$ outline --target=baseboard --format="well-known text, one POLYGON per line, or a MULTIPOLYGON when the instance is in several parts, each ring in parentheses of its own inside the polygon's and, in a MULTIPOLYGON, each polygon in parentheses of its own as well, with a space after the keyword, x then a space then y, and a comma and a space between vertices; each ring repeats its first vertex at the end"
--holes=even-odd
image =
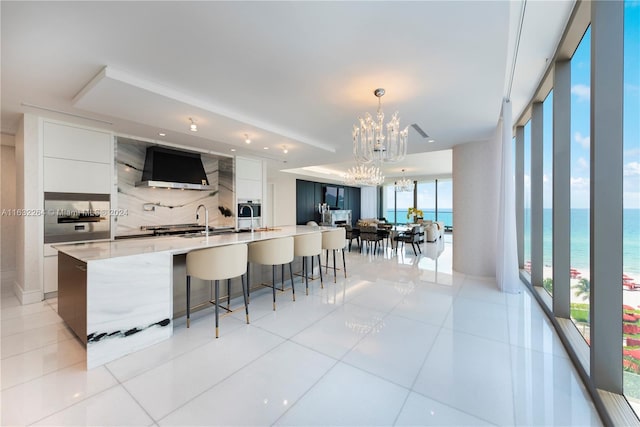
POLYGON ((17 280, 14 280, 13 285, 13 289, 16 296, 22 305, 31 304, 43 301, 44 297, 42 290, 26 291, 23 288, 17 280))

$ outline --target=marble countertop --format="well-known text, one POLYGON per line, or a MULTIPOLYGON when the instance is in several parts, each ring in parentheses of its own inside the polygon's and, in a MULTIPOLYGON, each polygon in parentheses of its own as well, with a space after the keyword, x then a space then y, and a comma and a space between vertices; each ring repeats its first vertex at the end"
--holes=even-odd
POLYGON ((292 225, 271 228, 267 231, 246 232, 218 234, 208 236, 188 237, 174 236, 133 239, 127 239, 108 241, 53 245, 55 249, 79 260, 85 262, 97 260, 160 252, 169 252, 173 254, 180 254, 195 250, 239 243, 249 243, 253 241, 263 240, 309 233, 331 229, 331 227, 315 226, 302 226, 292 225))

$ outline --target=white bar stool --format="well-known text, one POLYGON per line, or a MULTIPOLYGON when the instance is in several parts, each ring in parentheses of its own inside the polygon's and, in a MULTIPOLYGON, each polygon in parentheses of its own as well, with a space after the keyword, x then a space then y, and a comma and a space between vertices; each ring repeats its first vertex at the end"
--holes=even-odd
POLYGON ((292 268, 291 263, 294 258, 294 237, 283 237, 249 243, 248 248, 248 261, 253 263, 272 266, 273 311, 276 309, 276 296, 275 273, 275 266, 280 265, 289 264, 293 298, 295 302, 295 290, 293 280, 292 268))
POLYGON ((336 250, 342 250, 343 266, 345 278, 347 277, 346 272, 346 266, 344 248, 346 245, 346 232, 344 227, 339 227, 334 229, 322 232, 322 249, 326 250, 326 263, 325 267, 328 272, 328 260, 329 258, 328 251, 333 250, 333 252, 334 283, 336 283, 336 265, 335 254, 336 250))
MULTIPOLYGON (((298 256, 302 257, 302 269, 306 286, 306 295, 308 295, 308 274, 309 276, 307 258, 308 256, 312 257, 317 255, 320 269, 320 273, 321 287, 323 287, 323 282, 320 257, 322 250, 322 233, 320 232, 313 233, 294 236, 294 256, 298 256)), ((312 275, 313 273, 313 266, 312 268, 312 275)))
POLYGON ((186 288, 187 292, 187 327, 190 327, 190 303, 191 277, 197 277, 204 280, 215 281, 215 296, 213 302, 215 305, 215 323, 216 339, 219 335, 219 281, 226 279, 230 282, 231 278, 241 276, 243 295, 245 305, 246 321, 249 324, 249 317, 247 299, 247 293, 243 276, 247 270, 247 265, 248 251, 247 244, 242 243, 204 249, 188 252, 186 259, 187 281, 186 288))

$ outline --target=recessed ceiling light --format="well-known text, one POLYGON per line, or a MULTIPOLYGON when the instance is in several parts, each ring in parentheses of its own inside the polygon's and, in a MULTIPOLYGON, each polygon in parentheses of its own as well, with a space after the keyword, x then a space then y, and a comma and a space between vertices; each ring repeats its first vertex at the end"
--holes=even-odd
POLYGON ((435 140, 431 138, 427 140, 428 143, 432 143, 436 141, 435 140))
POLYGON ((268 150, 270 148, 268 147, 264 147, 264 150, 268 150))
POLYGON ((249 135, 245 133, 244 135, 245 137, 245 142, 246 144, 250 144, 251 142, 251 141, 248 136, 249 135))
POLYGON ((163 136, 162 137, 166 136, 166 133, 161 133, 163 132, 159 133, 159 136, 163 136))
POLYGON ((229 150, 232 152, 235 152, 237 150, 233 148, 229 150))
POLYGON ((283 153, 286 154, 288 153, 288 150, 286 146, 287 145, 283 146, 283 153))

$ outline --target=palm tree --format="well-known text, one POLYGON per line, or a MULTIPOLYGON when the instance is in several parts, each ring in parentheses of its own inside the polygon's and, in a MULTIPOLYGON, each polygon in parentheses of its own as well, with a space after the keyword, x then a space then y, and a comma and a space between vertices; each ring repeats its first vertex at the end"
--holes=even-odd
POLYGON ((581 296, 583 300, 587 300, 589 298, 590 292, 590 282, 589 280, 585 278, 581 278, 576 285, 572 286, 576 290, 575 294, 576 298, 581 296))
POLYGON ((545 278, 543 281, 543 288, 550 294, 554 293, 553 292, 553 279, 551 278, 545 278))

